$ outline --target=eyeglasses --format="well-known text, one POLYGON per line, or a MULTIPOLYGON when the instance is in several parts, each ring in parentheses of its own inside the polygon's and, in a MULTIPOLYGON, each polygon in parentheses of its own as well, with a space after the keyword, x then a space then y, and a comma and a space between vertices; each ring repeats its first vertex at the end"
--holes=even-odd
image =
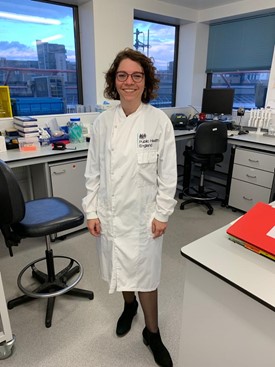
POLYGON ((128 78, 130 75, 132 80, 132 81, 136 83, 140 83, 143 79, 144 77, 144 73, 140 72, 135 72, 131 74, 129 74, 125 72, 117 72, 116 75, 117 80, 121 82, 125 82, 128 78))

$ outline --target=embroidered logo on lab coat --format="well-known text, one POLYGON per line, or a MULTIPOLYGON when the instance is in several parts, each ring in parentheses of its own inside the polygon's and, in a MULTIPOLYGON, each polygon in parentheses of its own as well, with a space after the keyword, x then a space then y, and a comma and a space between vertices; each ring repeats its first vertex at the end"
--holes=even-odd
POLYGON ((138 148, 143 149, 141 150, 148 149, 157 149, 159 140, 159 138, 153 138, 147 137, 146 133, 142 133, 138 134, 138 148))

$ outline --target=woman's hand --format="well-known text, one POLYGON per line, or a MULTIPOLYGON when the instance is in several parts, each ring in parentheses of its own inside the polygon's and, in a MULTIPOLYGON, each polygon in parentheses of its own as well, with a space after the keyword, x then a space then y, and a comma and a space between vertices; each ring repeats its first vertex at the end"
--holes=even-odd
POLYGON ((87 222, 87 226, 89 231, 93 236, 98 237, 99 237, 101 233, 101 228, 100 221, 97 217, 96 219, 88 219, 87 222))
POLYGON ((152 222, 152 228, 153 238, 156 238, 162 236, 164 234, 168 224, 168 222, 163 222, 159 221, 154 218, 152 222))

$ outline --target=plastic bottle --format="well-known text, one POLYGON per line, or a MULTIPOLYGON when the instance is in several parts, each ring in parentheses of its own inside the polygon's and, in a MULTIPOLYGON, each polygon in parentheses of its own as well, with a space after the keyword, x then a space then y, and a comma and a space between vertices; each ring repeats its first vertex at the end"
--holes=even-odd
POLYGON ((70 117, 69 128, 69 139, 71 143, 81 143, 85 140, 84 139, 82 128, 82 124, 81 121, 79 117, 72 117, 71 119, 70 117))

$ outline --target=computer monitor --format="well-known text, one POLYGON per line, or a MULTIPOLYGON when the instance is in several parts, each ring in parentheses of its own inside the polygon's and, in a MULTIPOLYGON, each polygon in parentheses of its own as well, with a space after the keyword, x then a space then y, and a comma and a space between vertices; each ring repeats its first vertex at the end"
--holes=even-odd
POLYGON ((201 110, 202 113, 214 115, 222 115, 220 114, 228 115, 232 115, 233 104, 234 98, 234 89, 230 88, 210 88, 212 89, 205 88, 203 91, 202 105, 201 110))

